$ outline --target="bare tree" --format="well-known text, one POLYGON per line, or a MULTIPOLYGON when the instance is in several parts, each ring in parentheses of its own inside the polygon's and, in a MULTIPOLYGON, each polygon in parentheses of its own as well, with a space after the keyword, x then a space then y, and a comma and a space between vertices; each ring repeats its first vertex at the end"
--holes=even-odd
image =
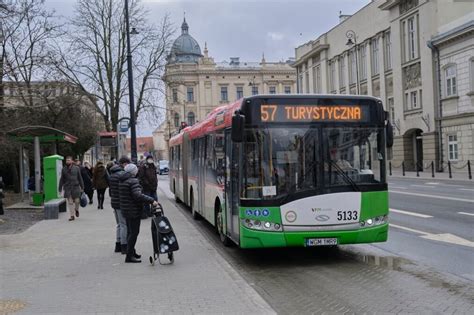
MULTIPOLYGON (((121 109, 126 114, 128 90, 126 64, 127 60, 126 37, 123 0, 78 0, 76 7, 76 14, 67 33, 67 47, 63 48, 63 42, 58 42, 56 53, 51 57, 61 75, 76 84, 92 98, 97 99, 97 109, 101 115, 108 131, 116 129, 121 109)), ((130 22, 133 29, 135 25, 140 33, 131 36, 133 60, 136 103, 135 117, 142 115, 148 118, 159 118, 161 112, 158 105, 160 99, 164 94, 163 84, 161 79, 166 61, 166 54, 171 44, 172 34, 171 26, 168 15, 164 17, 158 27, 148 22, 146 13, 138 1, 132 0, 130 4, 130 22)))

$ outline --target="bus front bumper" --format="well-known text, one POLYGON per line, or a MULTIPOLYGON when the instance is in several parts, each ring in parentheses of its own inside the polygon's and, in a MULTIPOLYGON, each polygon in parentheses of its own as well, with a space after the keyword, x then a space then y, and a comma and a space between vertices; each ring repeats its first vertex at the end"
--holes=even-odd
POLYGON ((290 232, 270 232, 254 230, 241 226, 240 245, 241 248, 259 248, 282 247, 305 247, 307 243, 307 239, 326 238, 337 238, 337 245, 348 244, 383 242, 387 241, 388 233, 388 223, 381 224, 382 225, 355 230, 343 231, 326 231, 290 232))

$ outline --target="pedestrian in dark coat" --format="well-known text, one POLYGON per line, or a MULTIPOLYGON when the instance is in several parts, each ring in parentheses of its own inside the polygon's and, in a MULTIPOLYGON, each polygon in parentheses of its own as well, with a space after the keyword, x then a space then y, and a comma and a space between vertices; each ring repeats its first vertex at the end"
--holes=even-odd
MULTIPOLYGON (((140 183, 143 188, 143 193, 151 197, 156 201, 158 200, 157 195, 157 189, 158 181, 156 167, 152 156, 150 155, 146 157, 146 162, 140 166, 138 176, 140 183)), ((145 205, 144 207, 143 218, 151 217, 151 213, 149 205, 145 205)))
POLYGON ((138 259, 142 257, 136 253, 135 246, 140 228, 141 217, 143 209, 143 204, 145 203, 157 205, 157 202, 152 198, 142 193, 142 189, 137 178, 138 169, 136 165, 132 164, 128 164, 124 169, 125 172, 119 177, 120 181, 119 187, 120 199, 120 209, 126 219, 127 223, 128 236, 127 237, 127 253, 125 262, 142 262, 138 259))
POLYGON ((75 165, 73 160, 71 156, 66 156, 66 165, 62 168, 61 176, 58 189, 64 191, 64 196, 68 201, 70 208, 70 216, 69 221, 75 220, 75 216, 79 218, 79 211, 80 197, 83 190, 84 192, 84 184, 79 167, 75 165))
POLYGON ((81 161, 79 160, 78 159, 76 164, 80 169, 81 174, 84 184, 84 191, 86 195, 87 195, 89 200, 89 204, 92 204, 93 192, 92 176, 89 173, 86 167, 82 165, 81 161))
POLYGON ((105 192, 108 187, 108 174, 104 165, 100 160, 96 165, 93 171, 93 176, 92 180, 94 188, 97 190, 98 208, 99 209, 103 209, 103 204, 105 197, 105 192))
POLYGON ((131 163, 130 159, 125 156, 119 159, 119 165, 115 165, 110 168, 109 187, 109 194, 111 198, 111 204, 114 211, 116 223, 116 239, 115 252, 121 252, 122 254, 126 254, 127 246, 127 227, 126 220, 120 208, 120 191, 119 193, 120 176, 124 174, 123 168, 127 165, 131 163))

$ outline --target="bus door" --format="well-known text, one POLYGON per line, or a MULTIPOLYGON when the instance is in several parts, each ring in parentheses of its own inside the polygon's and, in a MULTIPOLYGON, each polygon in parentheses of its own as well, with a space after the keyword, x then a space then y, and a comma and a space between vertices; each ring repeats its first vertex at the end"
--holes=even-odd
POLYGON ((230 130, 226 130, 225 137, 226 155, 226 167, 225 192, 226 204, 225 211, 227 230, 227 235, 237 243, 240 243, 239 234, 240 236, 239 213, 239 186, 240 180, 239 165, 241 165, 241 143, 234 143, 231 139, 231 134, 230 130))
POLYGON ((198 177, 197 183, 198 187, 198 208, 201 215, 205 216, 205 160, 206 148, 205 137, 203 137, 198 139, 199 153, 198 159, 199 159, 198 166, 199 164, 197 177, 198 177))

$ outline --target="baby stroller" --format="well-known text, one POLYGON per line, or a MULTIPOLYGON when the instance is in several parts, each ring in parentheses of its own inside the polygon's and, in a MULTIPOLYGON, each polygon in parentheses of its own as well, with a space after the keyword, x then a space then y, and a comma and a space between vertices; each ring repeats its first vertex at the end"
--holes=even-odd
POLYGON ((157 259, 161 265, 170 264, 174 263, 174 257, 173 252, 178 250, 179 246, 175 234, 167 217, 164 216, 164 211, 160 203, 156 207, 152 207, 151 210, 152 217, 151 224, 151 228, 153 243, 153 256, 149 256, 150 264, 154 265, 157 259), (169 263, 163 263, 160 259, 160 255, 167 254, 169 263))

